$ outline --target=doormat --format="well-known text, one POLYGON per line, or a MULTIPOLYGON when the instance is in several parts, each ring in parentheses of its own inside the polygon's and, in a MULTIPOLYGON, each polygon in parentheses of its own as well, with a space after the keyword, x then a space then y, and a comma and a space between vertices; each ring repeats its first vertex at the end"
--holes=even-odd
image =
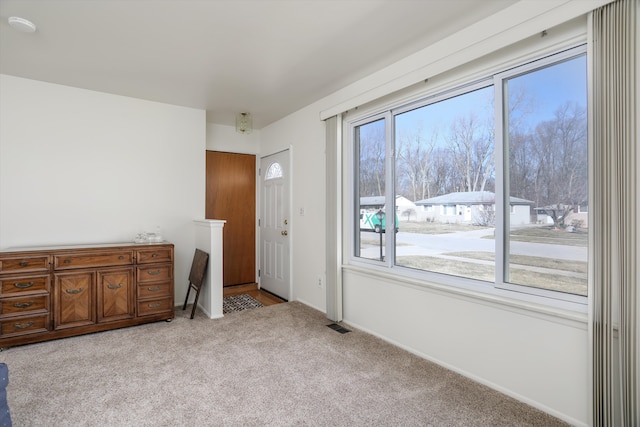
POLYGON ((223 313, 228 313, 237 312, 245 310, 263 307, 263 304, 256 300, 248 294, 241 294, 239 295, 231 296, 223 298, 223 313))

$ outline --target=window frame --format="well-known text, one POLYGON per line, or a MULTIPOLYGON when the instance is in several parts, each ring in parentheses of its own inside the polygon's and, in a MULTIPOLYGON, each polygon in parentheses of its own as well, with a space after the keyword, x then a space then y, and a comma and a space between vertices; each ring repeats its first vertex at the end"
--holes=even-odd
MULTIPOLYGON (((584 296, 511 283, 505 280, 507 264, 507 258, 509 251, 509 235, 506 231, 509 215, 509 204, 504 202, 509 199, 505 185, 506 180, 508 157, 506 153, 505 140, 504 136, 506 132, 505 127, 509 125, 505 119, 503 110, 504 102, 504 86, 508 80, 570 60, 587 54, 587 45, 583 44, 548 55, 494 75, 494 81, 495 99, 501 99, 500 103, 495 104, 495 117, 501 117, 500 126, 496 126, 495 133, 495 143, 494 152, 502 155, 501 161, 496 161, 496 205, 504 208, 496 210, 496 223, 502 224, 499 232, 497 226, 495 235, 496 245, 496 266, 495 279, 496 287, 504 290, 536 295, 541 297, 555 299, 584 305, 588 304, 588 295, 584 296), (500 256, 497 255, 500 248, 500 256)), ((587 96, 587 106, 590 102, 587 96)), ((592 250, 588 246, 588 251, 592 250)))
MULTIPOLYGON (((465 82, 460 80, 454 85, 431 94, 419 94, 410 101, 397 100, 395 105, 382 106, 369 115, 345 119, 348 170, 350 171, 345 198, 350 199, 347 226, 351 231, 348 235, 352 237, 346 244, 347 264, 389 274, 415 282, 461 290, 465 290, 533 303, 585 312, 589 297, 505 282, 505 270, 509 243, 506 223, 511 207, 504 201, 510 199, 505 194, 505 174, 508 157, 504 150, 505 119, 503 115, 503 84, 509 79, 588 54, 587 44, 583 41, 576 44, 541 53, 519 63, 489 73, 484 77, 465 82), (395 265, 395 233, 387 233, 385 237, 385 254, 384 261, 362 258, 355 255, 356 245, 360 245, 358 216, 359 208, 359 170, 355 165, 360 161, 355 146, 355 128, 385 118, 386 157, 385 162, 385 212, 395 211, 395 119, 396 115, 480 89, 492 86, 494 91, 494 118, 501 118, 496 123, 494 140, 496 225, 495 230, 495 274, 493 282, 449 275, 395 265)), ((589 153, 591 150, 591 135, 588 139, 589 153)), ((587 98, 587 109, 591 104, 591 99, 587 98)), ((591 239, 587 250, 592 251, 591 239)))
POLYGON ((391 119, 391 111, 385 111, 380 113, 349 123, 349 129, 351 152, 353 156, 350 164, 352 165, 351 183, 350 187, 353 193, 352 201, 350 204, 351 208, 350 221, 349 223, 352 230, 351 237, 351 241, 353 248, 349 252, 353 258, 360 262, 371 265, 378 265, 385 264, 391 268, 389 261, 395 259, 395 254, 390 247, 391 241, 385 232, 385 261, 373 259, 364 258, 355 255, 355 251, 360 249, 360 236, 361 232, 359 226, 360 206, 359 179, 360 174, 359 161, 359 144, 356 144, 356 128, 382 120, 384 120, 385 128, 385 211, 389 212, 387 200, 391 200, 389 193, 393 191, 393 186, 388 185, 393 176, 391 171, 393 159, 392 159, 389 141, 391 137, 389 124, 391 119))

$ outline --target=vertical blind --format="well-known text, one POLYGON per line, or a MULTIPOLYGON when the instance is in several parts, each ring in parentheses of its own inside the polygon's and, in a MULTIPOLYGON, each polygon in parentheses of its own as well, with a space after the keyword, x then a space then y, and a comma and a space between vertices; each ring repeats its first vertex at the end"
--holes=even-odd
POLYGON ((593 51, 593 166, 593 197, 590 204, 594 234, 592 271, 593 283, 592 311, 593 425, 598 426, 622 425, 627 426, 640 425, 638 385, 638 252, 638 143, 638 6, 640 0, 618 0, 594 11, 592 17, 593 51))

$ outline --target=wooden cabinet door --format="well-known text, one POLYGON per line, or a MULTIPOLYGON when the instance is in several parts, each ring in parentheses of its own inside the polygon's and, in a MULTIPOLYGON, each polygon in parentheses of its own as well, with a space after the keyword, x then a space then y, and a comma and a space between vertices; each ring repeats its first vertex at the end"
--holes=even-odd
POLYGON ((255 155, 207 151, 206 156, 206 210, 205 217, 209 219, 226 220, 223 230, 223 286, 248 283, 254 283, 256 279, 255 271, 256 205, 256 160, 255 155))
POLYGON ((110 270, 99 270, 97 273, 97 321, 99 323, 132 318, 135 316, 133 267, 124 269, 110 270))
POLYGON ((95 272, 91 271, 80 272, 60 273, 54 274, 54 327, 56 330, 88 325, 95 324, 94 296, 95 280, 95 272))

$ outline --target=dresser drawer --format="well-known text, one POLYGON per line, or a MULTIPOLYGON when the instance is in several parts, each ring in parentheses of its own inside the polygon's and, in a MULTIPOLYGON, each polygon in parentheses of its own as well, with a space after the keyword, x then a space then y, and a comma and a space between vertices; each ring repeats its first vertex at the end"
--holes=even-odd
POLYGON ((149 249, 142 249, 136 251, 136 260, 138 264, 145 264, 154 263, 169 262, 173 261, 173 250, 168 247, 159 247, 161 248, 149 249))
POLYGON ((49 295, 32 295, 30 296, 26 296, 7 298, 0 300, 0 317, 4 317, 17 315, 40 313, 49 311, 49 295))
POLYGON ((50 257, 47 255, 36 255, 30 256, 27 255, 23 256, 18 256, 0 257, 0 274, 20 273, 46 271, 49 271, 50 265, 50 257))
POLYGON ((0 295, 4 296, 17 294, 18 293, 36 293, 49 292, 50 286, 50 280, 49 275, 39 275, 35 276, 14 276, 9 278, 5 277, 0 277, 0 295))
POLYGON ((171 282, 161 283, 139 284, 137 287, 137 297, 140 299, 155 298, 162 297, 166 297, 171 295, 171 282))
POLYGON ((173 299, 169 297, 168 298, 158 299, 143 301, 138 301, 137 308, 138 309, 137 316, 143 316, 156 314, 173 311, 173 305, 173 299))
POLYGON ((145 283, 164 282, 172 280, 173 276, 173 270, 171 264, 162 264, 158 265, 152 265, 141 267, 137 267, 137 283, 145 283))
POLYGON ((49 330, 49 316, 48 315, 42 315, 0 320, 0 338, 7 338, 7 337, 23 335, 40 332, 45 332, 49 330))
POLYGON ((54 269, 59 270, 83 268, 95 267, 129 265, 133 263, 133 251, 110 251, 108 252, 97 252, 73 253, 54 255, 54 269))

